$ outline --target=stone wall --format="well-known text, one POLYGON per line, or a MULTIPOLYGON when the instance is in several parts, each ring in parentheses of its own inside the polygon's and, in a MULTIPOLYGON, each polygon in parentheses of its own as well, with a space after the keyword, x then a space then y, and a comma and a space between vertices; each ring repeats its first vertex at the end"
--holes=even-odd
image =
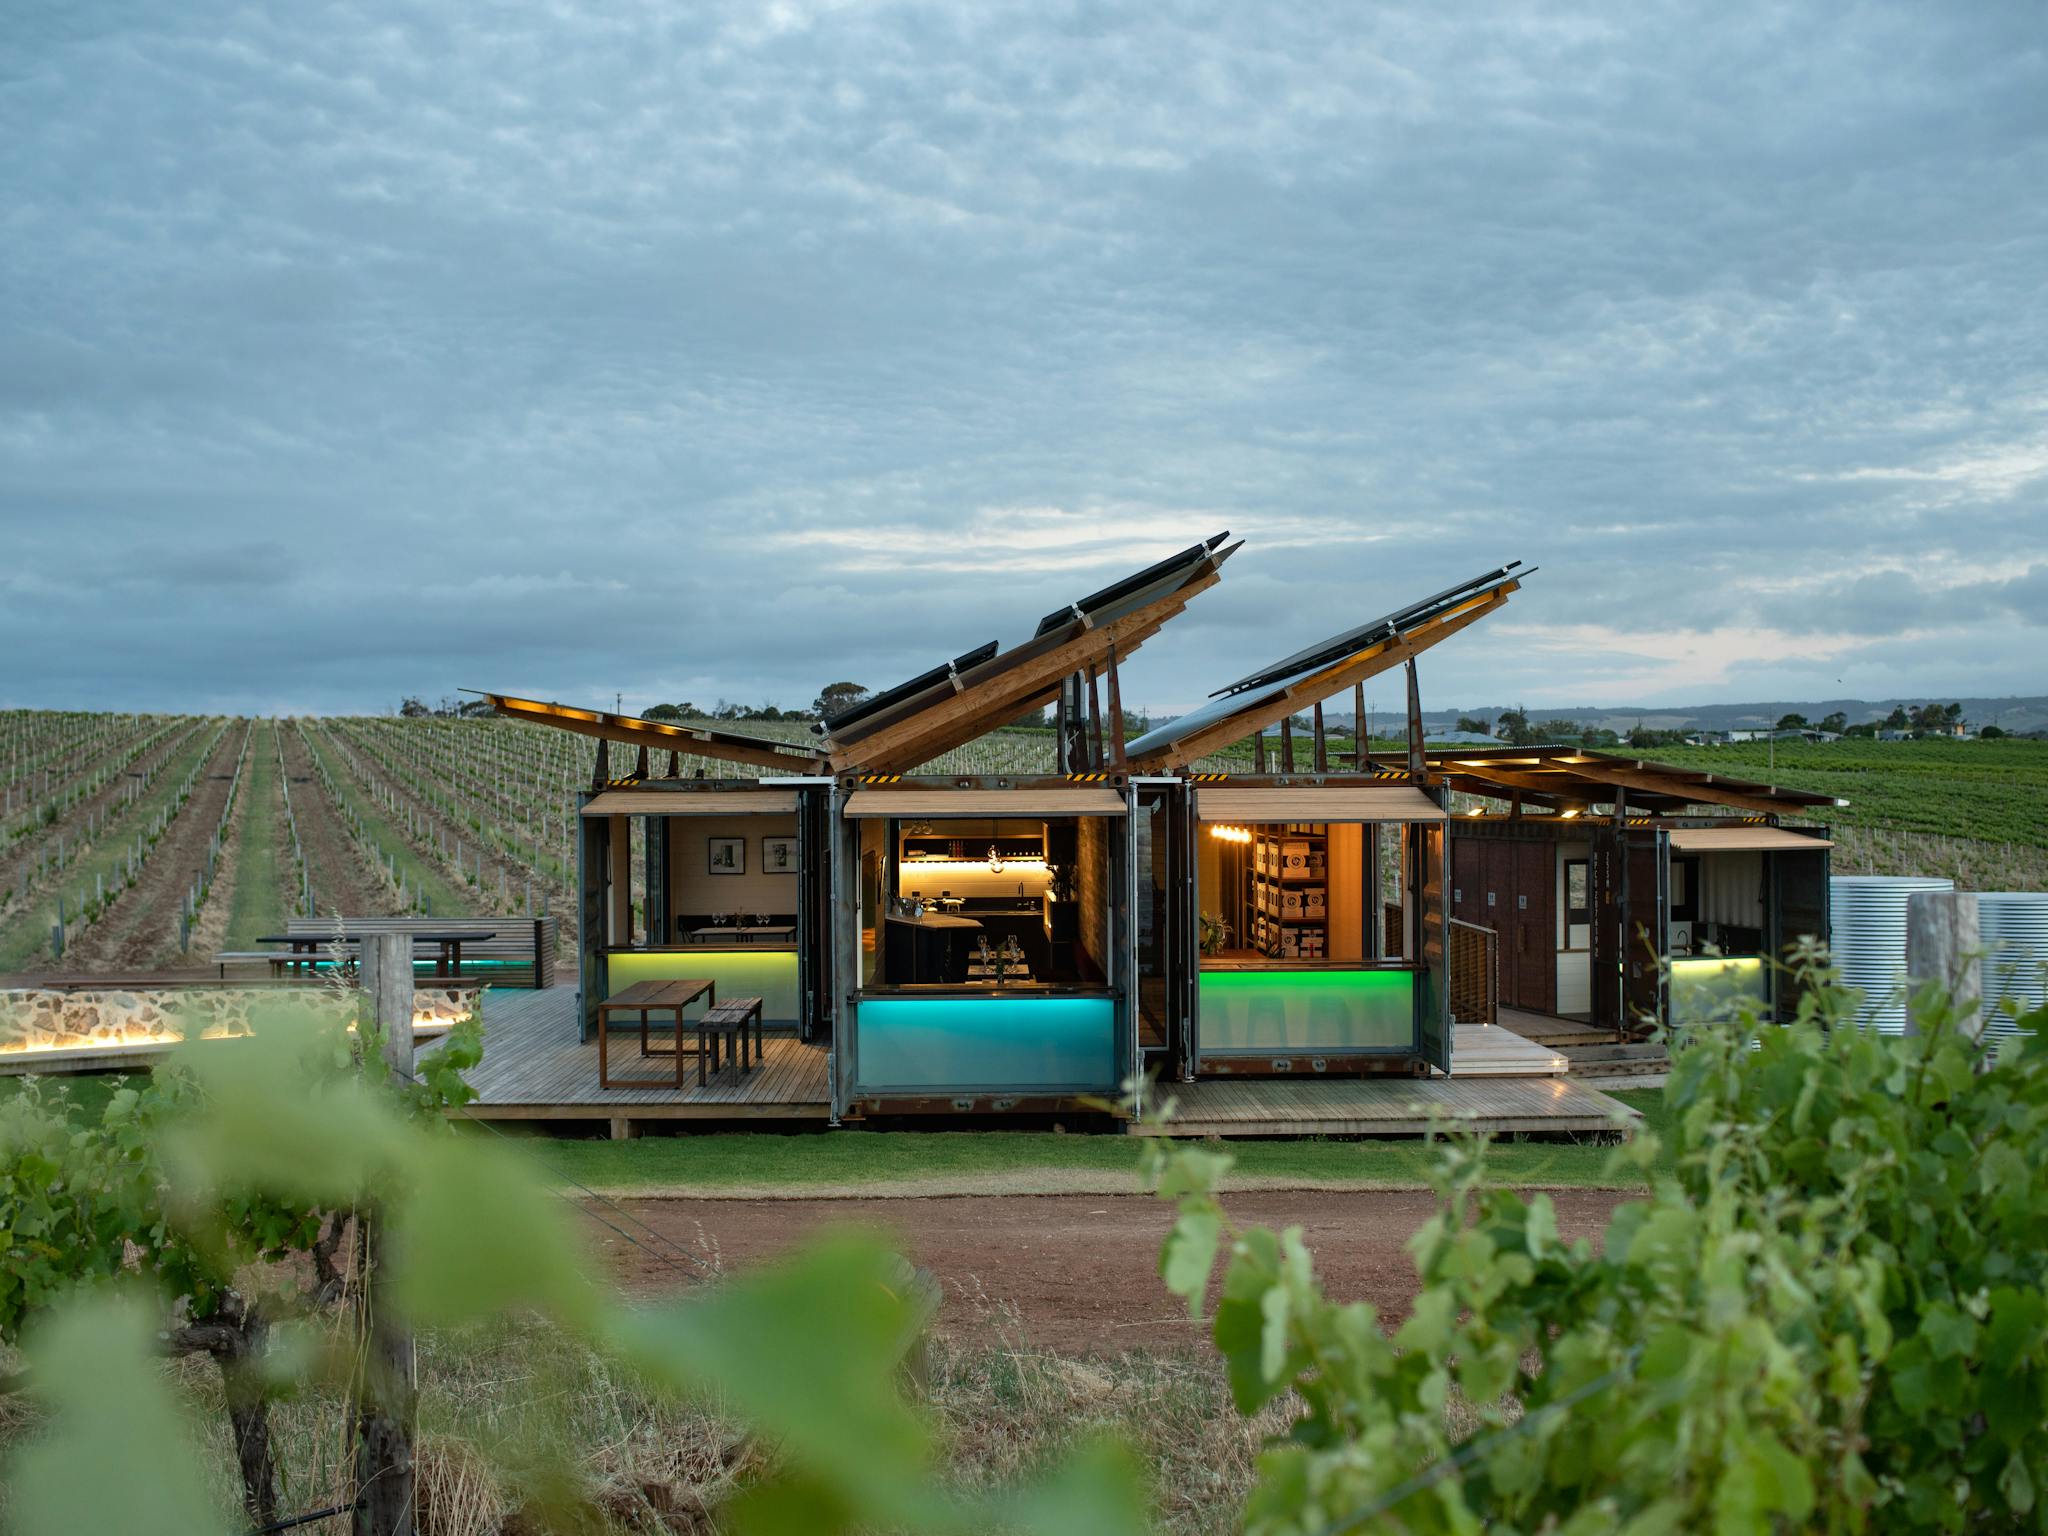
MULTIPOLYGON (((13 1059, 61 1052, 67 1065, 96 1050, 129 1054, 154 1047, 167 1048, 188 1038, 215 1039, 248 1035, 266 1008, 346 1010, 360 994, 328 988, 206 988, 147 990, 0 990, 0 1064, 18 1069, 24 1064, 13 1059)), ((473 985, 418 987, 414 994, 414 1029, 444 1029, 479 1009, 480 987, 473 985)))

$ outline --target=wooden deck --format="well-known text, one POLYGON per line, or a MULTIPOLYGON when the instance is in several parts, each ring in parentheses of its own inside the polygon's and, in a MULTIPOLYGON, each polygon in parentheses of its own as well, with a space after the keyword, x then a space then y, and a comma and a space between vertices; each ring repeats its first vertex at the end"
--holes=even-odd
POLYGON ((1464 1024, 1453 1024, 1451 1064, 1453 1077, 1541 1077, 1561 1075, 1570 1070, 1570 1060, 1560 1051, 1535 1042, 1502 1025, 1464 1024))
MULTIPOLYGON (((1497 1039, 1468 1044, 1462 1035, 1454 1044, 1454 1077, 1334 1079, 1214 1079, 1162 1089, 1178 1101, 1172 1134, 1226 1136, 1421 1135, 1433 1128, 1432 1113, 1485 1131, 1595 1133, 1631 1128, 1640 1116, 1627 1105, 1551 1071, 1549 1050, 1523 1045, 1542 1057, 1543 1076, 1509 1044, 1500 1056, 1518 1075, 1485 1075, 1467 1070, 1470 1060, 1502 1045, 1497 1039)), ((830 1118, 826 1050, 781 1035, 768 1038, 766 1064, 740 1080, 729 1067, 702 1089, 689 1076, 683 1091, 663 1086, 608 1090, 597 1087, 596 1045, 577 1041, 573 987, 537 991, 493 990, 484 995, 484 1063, 469 1075, 480 1096, 464 1113, 483 1119, 610 1121, 615 1134, 628 1134, 636 1121, 817 1121, 830 1118)), ((638 1058, 634 1034, 614 1039, 619 1066, 652 1074, 658 1066, 638 1058)), ((995 1124, 997 1117, 962 1124, 995 1124)))
MULTIPOLYGON (((467 1076, 479 1095, 462 1113, 485 1120, 816 1120, 830 1117, 826 1050, 781 1034, 766 1037, 763 1061, 742 1078, 730 1064, 702 1088, 696 1084, 694 1063, 686 1064, 682 1091, 664 1085, 607 1089, 598 1087, 597 1045, 578 1041, 574 987, 559 986, 535 991, 494 989, 484 994, 484 1061, 467 1076)), ((667 1058, 640 1058, 636 1030, 614 1032, 609 1045, 615 1072, 657 1077, 670 1066, 667 1058)))
MULTIPOLYGON (((1175 1112, 1165 1133, 1181 1136, 1423 1135, 1434 1127, 1433 1114, 1476 1130, 1499 1133, 1633 1131, 1640 1112, 1566 1077, 1453 1078, 1278 1079, 1209 1079, 1190 1085, 1162 1085, 1156 1097, 1176 1100, 1175 1112)), ((1133 1134, 1160 1134, 1160 1126, 1131 1126, 1133 1134)))

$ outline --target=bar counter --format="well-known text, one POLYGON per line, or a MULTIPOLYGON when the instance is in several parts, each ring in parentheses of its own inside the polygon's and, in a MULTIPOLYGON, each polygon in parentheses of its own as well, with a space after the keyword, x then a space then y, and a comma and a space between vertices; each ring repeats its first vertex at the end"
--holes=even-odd
POLYGON ((799 1023, 798 951, 794 943, 749 942, 733 945, 699 943, 608 948, 605 952, 608 997, 641 980, 713 979, 720 1002, 747 995, 763 998, 763 1026, 793 1028, 799 1023))

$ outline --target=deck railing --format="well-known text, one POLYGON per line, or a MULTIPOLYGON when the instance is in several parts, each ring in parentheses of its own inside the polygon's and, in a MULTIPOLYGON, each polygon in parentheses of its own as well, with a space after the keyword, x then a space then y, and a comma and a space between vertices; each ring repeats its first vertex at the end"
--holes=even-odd
POLYGON ((1498 936, 1494 929, 1453 918, 1449 924, 1449 982, 1452 1016, 1457 1022, 1493 1024, 1497 1021, 1498 999, 1498 936))

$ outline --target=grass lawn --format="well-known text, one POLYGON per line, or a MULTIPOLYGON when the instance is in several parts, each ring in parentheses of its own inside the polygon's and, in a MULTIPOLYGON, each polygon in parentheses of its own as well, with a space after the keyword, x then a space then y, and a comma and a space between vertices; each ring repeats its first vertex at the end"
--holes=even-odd
MULTIPOLYGON (((645 1137, 632 1141, 519 1134, 510 1137, 554 1176, 613 1194, 789 1195, 1116 1192, 1127 1178, 1134 1193, 1142 1148, 1137 1139, 1122 1135, 975 1130, 781 1133, 747 1132, 645 1137)), ((1307 1185, 1421 1187, 1431 1150, 1421 1140, 1321 1139, 1232 1140, 1226 1147, 1237 1161, 1232 1180, 1240 1188, 1307 1185)), ((1610 1171, 1611 1147, 1533 1140, 1497 1143, 1488 1154, 1495 1182, 1518 1186, 1627 1187, 1636 1181, 1610 1171)), ((122 1074, 83 1074, 42 1080, 46 1094, 63 1083, 80 1124, 98 1119, 122 1074)), ((1643 1112, 1645 1129, 1658 1129, 1663 1121, 1661 1093, 1647 1089, 1611 1095, 1643 1112)), ((0 1101, 23 1090, 21 1077, 0 1077, 0 1101)))
POLYGON ((241 790, 248 798, 243 814, 229 918, 222 948, 248 951, 260 934, 281 931, 289 909, 280 868, 278 842, 280 803, 277 784, 275 726, 268 721, 257 723, 257 738, 251 742, 247 782, 241 790))
MULTIPOLYGON (((1066 1134, 991 1130, 692 1134, 619 1141, 525 1135, 516 1138, 556 1175, 609 1193, 780 1194, 1054 1192, 1068 1188, 1107 1192, 1128 1176, 1134 1190, 1141 1149, 1137 1139, 1115 1134, 1066 1134)), ((1271 1139, 1230 1141, 1239 1187, 1314 1184, 1419 1187, 1431 1152, 1421 1140, 1271 1139)), ((1610 1171, 1611 1147, 1533 1140, 1496 1143, 1488 1162, 1499 1184, 1626 1188, 1636 1181, 1610 1171)), ((1649 1089, 1612 1095, 1643 1112, 1648 1130, 1662 1122, 1662 1095, 1649 1089)))

